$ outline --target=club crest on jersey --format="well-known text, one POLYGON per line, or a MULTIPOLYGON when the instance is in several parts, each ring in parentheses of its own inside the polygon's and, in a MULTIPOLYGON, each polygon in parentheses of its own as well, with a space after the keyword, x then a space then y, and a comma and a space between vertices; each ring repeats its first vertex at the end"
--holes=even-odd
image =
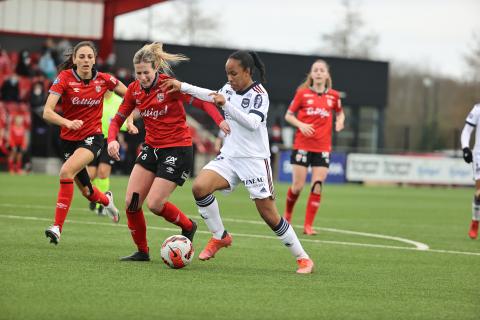
POLYGON ((254 100, 254 108, 257 109, 261 107, 262 103, 262 96, 259 94, 257 94, 254 100))
POLYGON ((246 98, 243 98, 241 104, 241 105, 243 108, 247 108, 248 107, 250 103, 250 99, 246 98))
POLYGON ((314 104, 314 100, 312 99, 308 99, 307 102, 308 105, 310 105, 314 104))
POLYGON ((164 100, 164 93, 161 92, 157 94, 157 99, 160 103, 161 102, 164 100))
POLYGON ((329 107, 332 107, 333 103, 334 102, 330 99, 327 99, 327 103, 329 107))
POLYGON ((96 92, 99 93, 101 92, 101 86, 99 85, 95 87, 96 92))
POLYGON ((80 88, 73 88, 73 90, 75 93, 79 93, 80 92, 80 88))

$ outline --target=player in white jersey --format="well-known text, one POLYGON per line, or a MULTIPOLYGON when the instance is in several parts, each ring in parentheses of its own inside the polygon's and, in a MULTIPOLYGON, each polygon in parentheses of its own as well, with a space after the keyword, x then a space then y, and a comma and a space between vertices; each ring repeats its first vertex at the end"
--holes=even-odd
POLYGON ((473 160, 474 176, 476 189, 472 205, 472 219, 469 232, 469 237, 475 240, 478 236, 478 232, 480 216, 480 131, 477 126, 480 124, 480 104, 476 104, 467 116, 465 125, 461 135, 461 142, 464 161, 471 164, 473 160), (473 154, 469 147, 471 134, 474 129, 476 129, 475 138, 475 144, 473 150, 473 154))
POLYGON ((205 248, 199 255, 199 260, 207 260, 214 257, 221 248, 230 246, 232 242, 232 237, 225 229, 221 218, 217 201, 212 192, 219 190, 230 192, 240 183, 245 185, 261 216, 295 257, 298 265, 297 273, 312 273, 314 264, 304 250, 293 229, 287 221, 280 216, 275 204, 268 137, 266 121, 269 105, 268 95, 265 89, 260 83, 253 81, 253 73, 255 68, 259 69, 261 78, 265 81, 265 67, 256 52, 238 51, 230 55, 226 63, 226 70, 228 82, 223 88, 216 92, 171 79, 163 81, 163 88, 169 88, 169 92, 182 91, 203 100, 212 101, 224 110, 226 120, 231 130, 226 139, 219 155, 202 169, 194 181, 192 190, 201 216, 212 233, 212 237, 205 248))

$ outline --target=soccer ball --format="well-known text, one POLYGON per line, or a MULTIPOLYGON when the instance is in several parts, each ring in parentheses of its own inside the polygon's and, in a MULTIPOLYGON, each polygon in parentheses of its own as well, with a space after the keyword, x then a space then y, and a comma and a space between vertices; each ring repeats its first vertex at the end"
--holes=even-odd
POLYGON ((167 238, 163 243, 161 247, 161 257, 164 263, 170 267, 176 269, 182 268, 191 263, 194 255, 194 250, 192 244, 190 240, 184 236, 180 235, 174 235, 167 238))

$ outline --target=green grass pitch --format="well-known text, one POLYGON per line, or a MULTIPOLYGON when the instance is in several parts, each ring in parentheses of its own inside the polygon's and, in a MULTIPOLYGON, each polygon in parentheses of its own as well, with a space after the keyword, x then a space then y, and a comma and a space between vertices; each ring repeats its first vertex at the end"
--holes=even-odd
MULTIPOLYGON (((159 258, 161 241, 180 230, 145 209, 152 262, 143 263, 119 262, 118 257, 134 252, 123 209, 127 177, 112 177, 112 189, 122 217, 119 225, 114 225, 105 217, 98 217, 88 210, 88 204, 77 189, 59 246, 49 244, 43 232, 53 220, 58 183, 58 177, 41 175, 13 176, 0 174, 0 319, 337 319, 480 319, 480 240, 470 240, 467 235, 471 212, 472 189, 376 187, 353 185, 326 185, 324 190, 322 203, 315 222, 319 235, 312 237, 301 235, 307 189, 297 203, 293 224, 305 248, 317 265, 312 275, 297 275, 295 260, 260 218, 242 186, 229 196, 217 194, 225 226, 233 236, 233 246, 220 251, 214 259, 203 262, 196 257, 210 237, 205 225, 197 213, 188 183, 175 191, 170 200, 200 224, 194 243, 195 255, 192 265, 180 270, 169 269, 159 258)), ((282 213, 287 185, 276 184, 277 204, 282 213)))

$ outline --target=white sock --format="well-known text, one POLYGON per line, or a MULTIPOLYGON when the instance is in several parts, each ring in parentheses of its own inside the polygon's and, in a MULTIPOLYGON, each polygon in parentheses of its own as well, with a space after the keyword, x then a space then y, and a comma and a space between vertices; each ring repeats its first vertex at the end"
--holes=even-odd
POLYGON ((210 194, 200 199, 196 200, 196 202, 200 216, 201 216, 215 239, 221 239, 224 233, 225 229, 223 223, 221 219, 217 199, 211 194, 210 194))
POLYGON ((477 200, 477 199, 475 196, 472 203, 472 220, 478 221, 479 219, 480 221, 480 199, 477 200))
POLYGON ((296 259, 305 258, 309 259, 308 254, 304 250, 295 232, 288 222, 282 217, 280 222, 273 230, 279 238, 284 245, 289 249, 292 254, 296 259))

